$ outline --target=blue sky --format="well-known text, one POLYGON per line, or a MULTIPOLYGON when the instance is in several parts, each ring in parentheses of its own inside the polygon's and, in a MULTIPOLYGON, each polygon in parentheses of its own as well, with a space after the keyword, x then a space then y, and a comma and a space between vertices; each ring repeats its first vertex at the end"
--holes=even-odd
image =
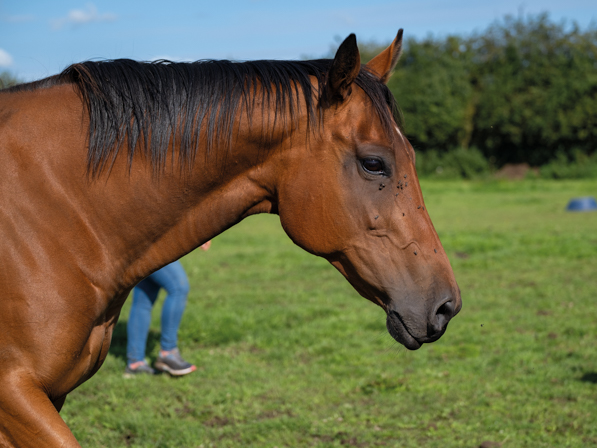
POLYGON ((304 0, 288 2, 280 0, 218 0, 214 1, 140 0, 42 0, 0 0, 0 71, 7 70, 24 80, 31 80, 55 74, 72 63, 94 58, 130 58, 140 60, 163 58, 174 60, 221 59, 294 59, 306 56, 321 57, 337 39, 354 32, 359 40, 385 42, 390 41, 400 27, 405 28, 405 36, 423 37, 427 35, 466 34, 484 29, 491 23, 507 14, 535 14, 547 11, 553 20, 575 20, 585 29, 590 23, 597 24, 597 3, 593 0, 507 0, 501 1, 473 0, 393 0, 304 0))

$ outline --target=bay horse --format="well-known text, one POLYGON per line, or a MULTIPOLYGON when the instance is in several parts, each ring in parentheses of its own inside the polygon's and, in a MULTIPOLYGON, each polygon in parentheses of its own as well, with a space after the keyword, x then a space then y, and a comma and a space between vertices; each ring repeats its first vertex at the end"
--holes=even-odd
POLYGON ((387 330, 399 342, 411 350, 438 339, 461 306, 460 292, 450 265, 426 210, 415 169, 415 152, 401 130, 395 99, 385 85, 401 53, 402 29, 389 47, 363 66, 354 34, 342 42, 333 60, 232 62, 218 61, 140 63, 125 59, 74 64, 56 76, 2 90, 0 99, 0 446, 65 447, 80 446, 59 414, 68 393, 92 376, 105 360, 119 312, 132 287, 150 273, 183 256, 251 214, 278 213, 283 228, 296 245, 331 262, 360 294, 385 310, 387 330))

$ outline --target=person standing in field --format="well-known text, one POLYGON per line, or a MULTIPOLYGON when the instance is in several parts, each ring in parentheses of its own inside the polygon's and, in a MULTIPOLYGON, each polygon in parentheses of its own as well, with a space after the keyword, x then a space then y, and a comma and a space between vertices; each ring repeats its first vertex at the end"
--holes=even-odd
MULTIPOLYGON (((155 370, 147 363, 145 356, 147 339, 150 325, 152 308, 156 302, 160 288, 166 289, 167 294, 162 308, 161 323, 160 353, 154 365, 155 369, 177 376, 186 375, 196 370, 196 366, 183 359, 178 348, 178 330, 186 304, 189 288, 188 278, 181 263, 178 260, 163 267, 140 282, 133 290, 133 300, 127 325, 127 365, 125 371, 125 376, 137 374, 154 374, 155 370)), ((210 248, 211 240, 199 247, 205 251, 210 248)))

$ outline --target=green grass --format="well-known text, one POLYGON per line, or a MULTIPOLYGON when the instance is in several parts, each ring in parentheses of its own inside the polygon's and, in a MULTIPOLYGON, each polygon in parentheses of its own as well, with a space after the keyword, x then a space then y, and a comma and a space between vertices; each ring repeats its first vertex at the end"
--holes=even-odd
MULTIPOLYGON (((331 265, 300 250, 284 235, 276 216, 253 216, 216 239, 208 253, 198 251, 182 259, 193 286, 179 336, 183 355, 201 367, 194 374, 176 380, 165 375, 124 380, 127 303, 117 327, 110 354, 100 372, 68 396, 62 415, 84 447, 382 447, 478 447, 483 441, 500 442, 502 447, 585 447, 597 445, 597 213, 567 213, 564 207, 572 196, 597 195, 597 181, 528 181, 520 182, 453 182, 425 181, 422 185, 429 211, 454 268, 462 293, 464 307, 441 340, 412 353, 395 343, 385 331, 384 311, 357 295, 331 265)), ((156 305, 149 345, 151 361, 158 354, 159 310, 156 305)))

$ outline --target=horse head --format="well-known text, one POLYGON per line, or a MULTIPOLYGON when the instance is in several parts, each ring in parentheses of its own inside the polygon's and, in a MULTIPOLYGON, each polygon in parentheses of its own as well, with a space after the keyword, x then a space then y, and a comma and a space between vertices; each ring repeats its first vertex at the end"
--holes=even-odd
POLYGON ((305 148, 295 149, 284 169, 284 178, 290 180, 278 186, 278 211, 283 227, 292 240, 307 251, 325 258, 342 273, 361 295, 382 307, 387 315, 386 326, 392 336, 409 349, 418 349, 422 344, 435 341, 445 332, 448 323, 461 309, 460 292, 448 259, 428 214, 415 169, 415 152, 392 116, 390 94, 385 85, 401 53, 402 33, 401 29, 392 44, 363 67, 354 35, 349 36, 338 49, 325 82, 319 86, 319 100, 324 103, 321 129, 305 148), (358 83, 359 74, 378 84, 387 103, 376 107, 379 98, 372 98, 358 83), (299 150, 308 152, 308 157, 297 154, 299 150), (392 118, 383 120, 384 113, 392 118))

